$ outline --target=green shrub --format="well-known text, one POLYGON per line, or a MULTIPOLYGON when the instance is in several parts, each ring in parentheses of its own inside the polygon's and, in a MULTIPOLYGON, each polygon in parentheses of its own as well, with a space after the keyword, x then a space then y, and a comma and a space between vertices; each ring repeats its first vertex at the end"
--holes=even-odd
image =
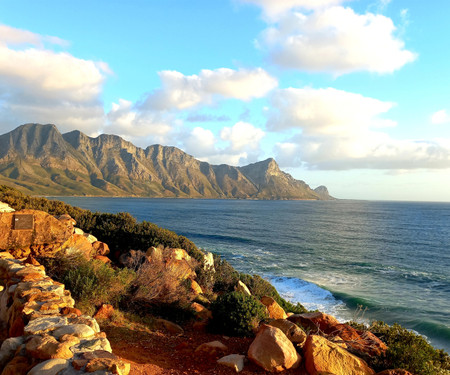
POLYGON ((294 304, 284 299, 280 296, 278 292, 272 284, 258 275, 240 274, 240 280, 245 284, 246 284, 253 296, 260 299, 264 296, 268 296, 273 298, 286 312, 290 312, 298 314, 307 312, 307 309, 299 303, 294 304))
POLYGON ((135 278, 135 273, 127 268, 121 269, 112 268, 111 266, 95 260, 87 260, 79 255, 68 256, 57 254, 56 258, 40 258, 39 260, 46 268, 47 274, 55 280, 64 283, 66 288, 71 291, 71 295, 79 305, 86 307, 94 308, 104 303, 113 304, 116 308, 120 303, 121 299, 125 297, 135 278))
POLYGON ((216 332, 234 336, 251 336, 261 321, 267 318, 266 308, 253 296, 246 296, 239 292, 230 292, 220 296, 212 303, 211 308, 213 316, 211 323, 211 329, 216 332))
POLYGON ((214 260, 214 265, 215 271, 213 274, 213 292, 229 292, 233 291, 239 280, 239 273, 224 259, 222 259, 218 254, 213 254, 214 260))
POLYGON ((417 375, 439 375, 450 374, 450 357, 442 350, 435 350, 423 337, 408 330, 397 324, 391 326, 379 321, 372 323, 368 330, 378 336, 388 347, 387 353, 383 356, 372 358, 370 365, 377 371, 393 368, 403 368, 417 375))

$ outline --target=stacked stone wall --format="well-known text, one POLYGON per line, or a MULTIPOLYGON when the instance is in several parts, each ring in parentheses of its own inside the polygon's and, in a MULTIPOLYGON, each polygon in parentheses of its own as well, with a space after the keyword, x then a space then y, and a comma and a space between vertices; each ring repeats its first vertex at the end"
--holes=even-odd
POLYGON ((115 374, 128 374, 131 366, 113 354, 105 333, 101 331, 95 319, 82 313, 74 307, 74 301, 69 291, 64 289, 64 285, 48 277, 43 266, 30 264, 23 260, 16 259, 8 252, 0 252, 0 329, 2 343, 0 349, 0 375, 71 375, 89 373, 98 375, 115 374))

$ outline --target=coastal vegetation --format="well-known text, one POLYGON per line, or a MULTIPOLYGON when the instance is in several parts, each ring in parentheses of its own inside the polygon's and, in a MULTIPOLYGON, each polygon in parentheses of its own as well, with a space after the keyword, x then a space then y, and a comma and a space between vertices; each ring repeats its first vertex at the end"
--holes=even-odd
MULTIPOLYGON (((260 323, 270 323, 268 311, 261 301, 265 297, 269 297, 286 311, 296 314, 300 323, 308 313, 300 303, 295 305, 283 299, 271 284, 258 275, 239 274, 226 260, 214 255, 213 267, 205 262, 205 253, 186 238, 148 222, 138 222, 128 213, 108 214, 84 210, 56 201, 27 196, 7 186, 0 186, 0 201, 7 203, 16 210, 25 209, 41 210, 53 215, 68 214, 77 221, 77 226, 103 240, 107 241, 111 250, 109 256, 112 263, 89 259, 78 253, 69 254, 61 252, 48 256, 40 256, 38 260, 45 268, 48 275, 54 279, 63 283, 71 291, 79 309, 92 315, 104 304, 114 305, 118 315, 126 313, 150 322, 162 317, 183 324, 192 324, 198 317, 192 306, 211 311, 212 315, 206 328, 230 336, 253 336, 260 323), (248 287, 249 295, 238 289, 239 282, 248 287), (199 284, 203 293, 194 293, 194 281, 199 284)), ((396 324, 389 326, 381 322, 375 322, 369 327, 355 324, 347 325, 357 332, 368 332, 387 345, 387 350, 373 354, 371 346, 362 355, 359 348, 352 349, 365 358, 370 367, 378 371, 395 368, 402 368, 418 375, 439 375, 450 374, 450 358, 444 351, 435 349, 422 337, 396 324)), ((317 333, 336 340, 333 335, 325 329, 319 329, 317 333)), ((343 326, 336 323, 332 328, 343 326)), ((352 352, 351 341, 347 342, 352 352)))

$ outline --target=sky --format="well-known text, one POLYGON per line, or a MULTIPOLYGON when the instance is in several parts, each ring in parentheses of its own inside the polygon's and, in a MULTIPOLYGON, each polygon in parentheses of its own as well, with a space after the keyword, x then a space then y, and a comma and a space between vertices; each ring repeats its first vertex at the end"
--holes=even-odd
POLYGON ((26 123, 55 124, 62 133, 77 129, 93 137, 103 133, 116 134, 143 148, 153 144, 176 146, 197 158, 215 164, 244 165, 273 157, 283 170, 315 187, 325 184, 334 197, 350 199, 428 201, 450 201, 450 30, 448 1, 394 0, 100 0, 94 1, 0 0, 0 135, 26 123))

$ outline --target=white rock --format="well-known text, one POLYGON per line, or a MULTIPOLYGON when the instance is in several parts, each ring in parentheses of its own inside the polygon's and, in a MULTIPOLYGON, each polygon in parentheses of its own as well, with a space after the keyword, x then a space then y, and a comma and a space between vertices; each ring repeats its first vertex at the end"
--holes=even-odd
POLYGON ((218 363, 234 369, 237 373, 243 370, 244 366, 244 362, 245 356, 243 355, 236 354, 232 354, 221 358, 216 362, 218 363))
POLYGON ((3 202, 0 202, 0 212, 4 212, 4 213, 9 212, 13 212, 16 211, 7 204, 3 202))
POLYGON ((65 334, 69 334, 80 338, 86 338, 91 337, 95 335, 95 331, 90 327, 84 324, 73 324, 69 325, 63 326, 55 330, 52 334, 57 338, 61 337, 65 334))
POLYGON ((67 325, 67 318, 60 316, 54 316, 52 317, 41 317, 31 321, 28 323, 24 330, 27 335, 37 334, 61 327, 67 325))

